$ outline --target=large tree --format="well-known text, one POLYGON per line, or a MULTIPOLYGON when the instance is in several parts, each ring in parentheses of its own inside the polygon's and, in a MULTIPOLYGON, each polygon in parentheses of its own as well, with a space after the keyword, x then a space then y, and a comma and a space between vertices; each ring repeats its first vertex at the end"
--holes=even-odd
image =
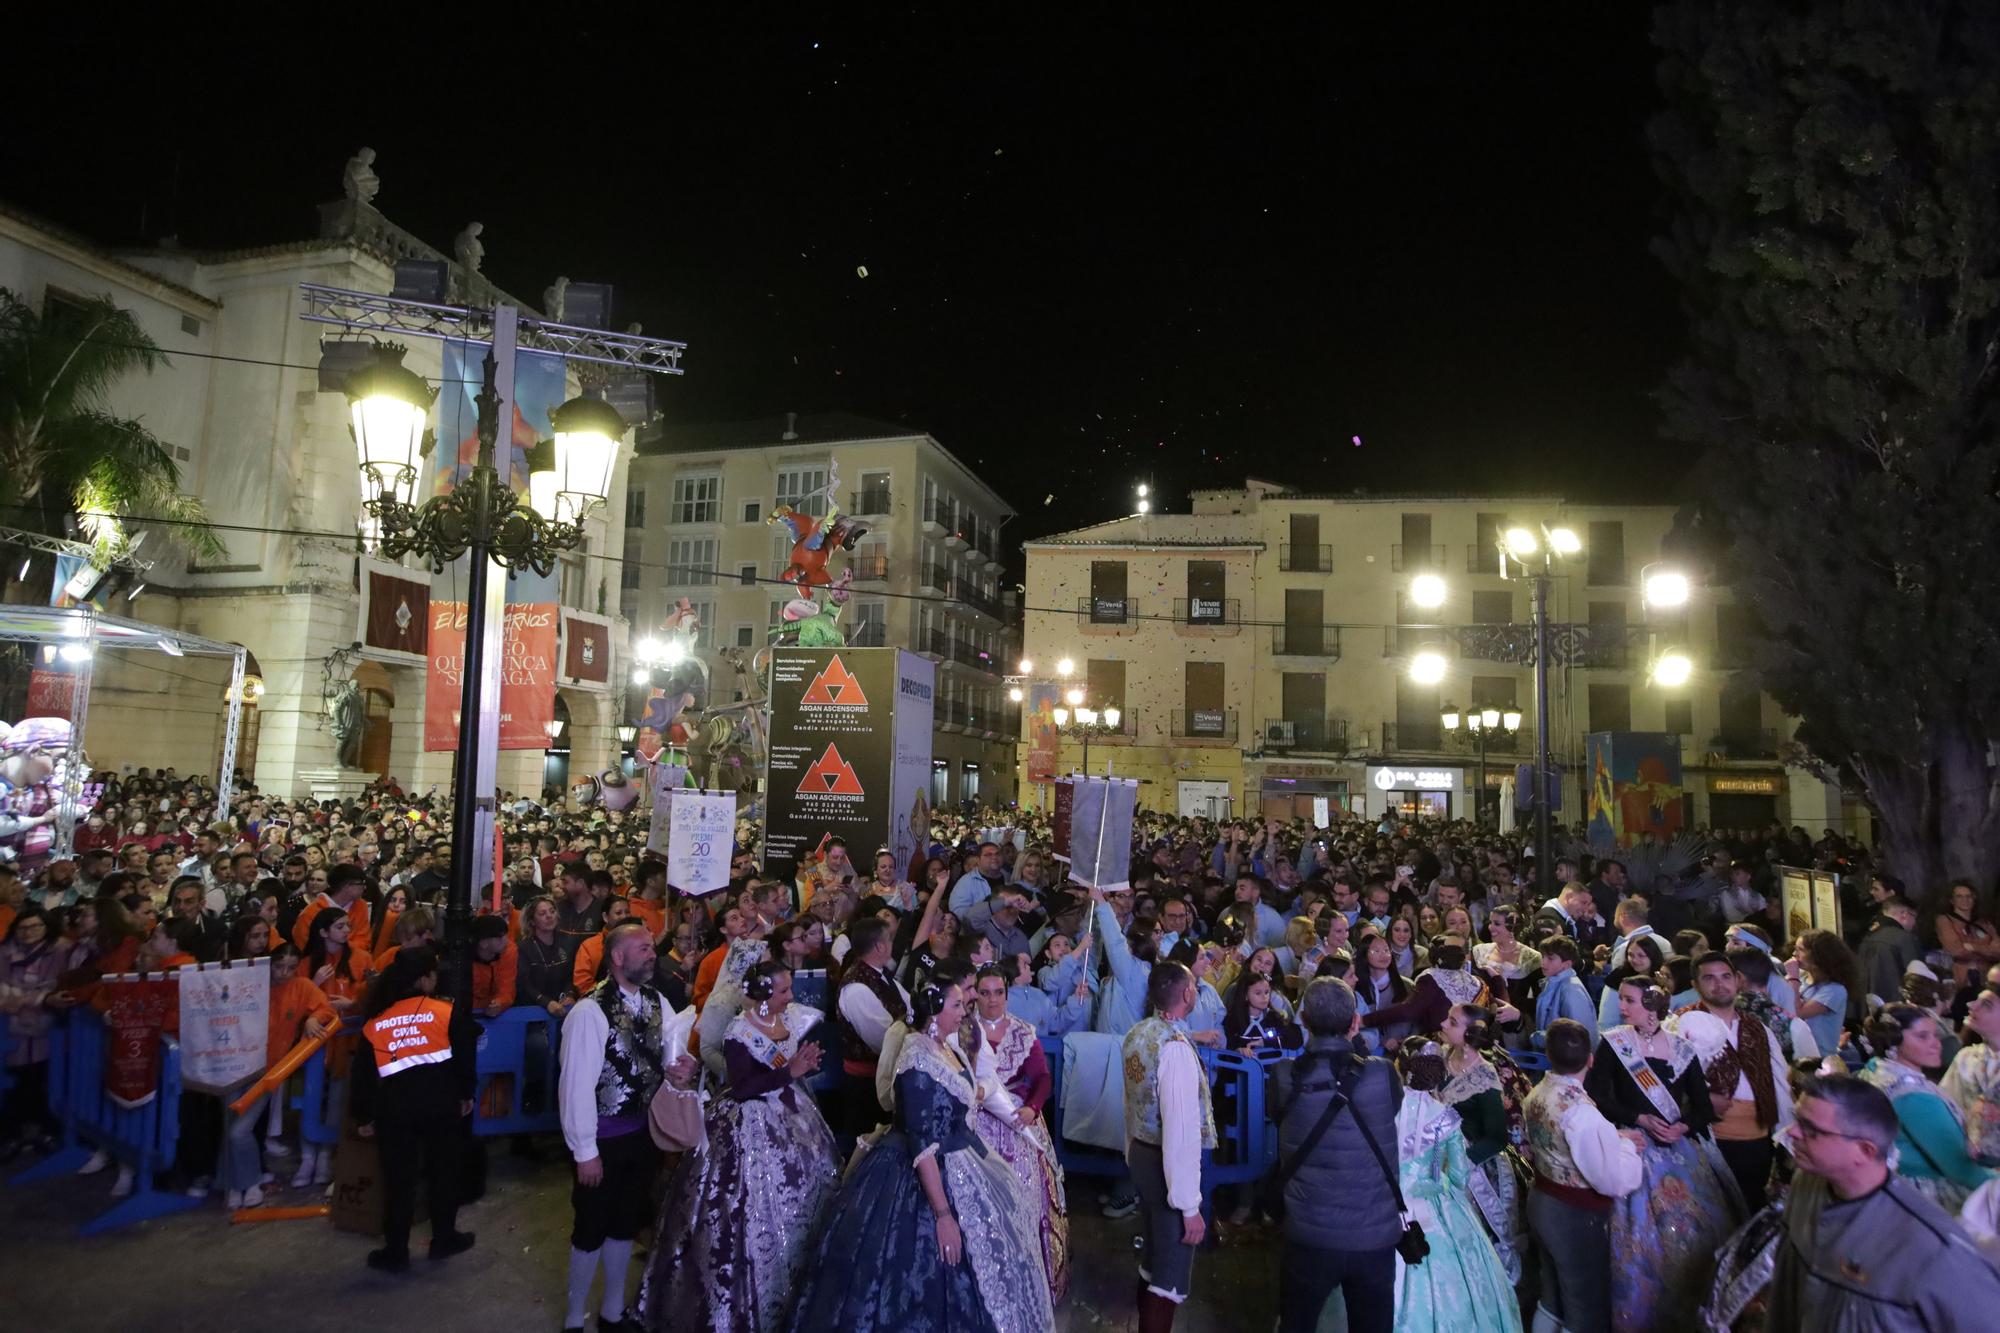
MULTIPOLYGON (((182 494, 173 452, 140 419, 120 416, 108 408, 109 393, 121 379, 161 367, 166 359, 132 314, 101 298, 66 305, 61 319, 47 320, 12 292, 0 288, 0 525, 63 537, 77 529, 97 546, 101 563, 118 557, 129 538, 125 524, 103 519, 167 519, 166 537, 199 554, 218 554, 222 548, 212 532, 200 525, 207 516, 198 500, 182 494)), ((0 589, 16 575, 10 562, 0 562, 0 589)), ((45 583, 51 571, 44 561, 35 576, 45 583)))
POLYGON ((1654 30, 1667 109, 1652 124, 1652 141, 1672 205, 1669 226, 1655 248, 1680 283, 1691 322, 1692 355, 1672 372, 1663 394, 1670 433, 1705 450, 1704 517, 1723 552, 1723 573, 1762 627, 1749 648, 1759 682, 1799 723, 1804 757, 1857 786, 1877 816, 1886 861, 1922 896, 1961 874, 1991 888, 2000 869, 2000 814, 1993 746, 2000 733, 2000 449, 1994 412, 2000 309, 2000 7, 1988 0, 1687 0, 1657 10, 1654 30))

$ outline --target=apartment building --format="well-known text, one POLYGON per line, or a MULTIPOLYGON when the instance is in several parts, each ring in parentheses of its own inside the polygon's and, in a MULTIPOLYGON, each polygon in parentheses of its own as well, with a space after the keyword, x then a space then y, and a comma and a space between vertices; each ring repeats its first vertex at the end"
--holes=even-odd
MULTIPOLYGON (((1675 514, 1670 505, 1597 506, 1561 498, 1301 493, 1251 479, 1243 488, 1194 492, 1191 513, 1139 515, 1027 543, 1026 655, 1044 678, 1066 657, 1093 707, 1120 707, 1119 735, 1092 737, 1092 765, 1144 778, 1143 802, 1156 808, 1311 817, 1340 809, 1373 815, 1396 809, 1499 819, 1502 796, 1535 749, 1530 584, 1503 576, 1498 541, 1514 525, 1572 528, 1583 548, 1559 564, 1548 611, 1560 643, 1568 626, 1588 627, 1573 652, 1552 653, 1549 718, 1552 757, 1564 768, 1563 817, 1578 818, 1585 733, 1645 730, 1679 735, 1690 821, 1732 827, 1782 820, 1816 830, 1853 824, 1838 791, 1779 758, 1792 726, 1773 702, 1741 680, 1743 617, 1728 589, 1696 583, 1691 600, 1673 609, 1645 605, 1643 573, 1658 564, 1675 514), (1519 712, 1519 728, 1499 734, 1445 726, 1447 712, 1519 712), (1650 663, 1669 648, 1688 654, 1696 669, 1673 689, 1651 680, 1650 663), (1426 651, 1443 658, 1442 680, 1420 684, 1410 663, 1426 651), (1421 606, 1411 586, 1423 574, 1442 582, 1442 603, 1421 606)), ((1066 772, 1082 759, 1078 740, 1063 739, 1058 767, 1066 772)))
POLYGON ((833 555, 827 569, 852 568, 854 593, 842 619, 852 645, 900 647, 926 655, 939 664, 931 798, 937 806, 1013 799, 1018 710, 1007 700, 1002 675, 1018 652, 1012 593, 1004 578, 1001 531, 1015 513, 964 463, 921 429, 842 413, 792 414, 758 420, 665 426, 639 443, 626 494, 620 605, 637 638, 652 634, 683 596, 696 609, 700 624, 698 643, 714 689, 731 690, 736 677, 722 650, 762 648, 790 591, 777 580, 790 562, 793 535, 771 515, 779 505, 822 518, 831 504, 869 529, 850 553, 833 555))

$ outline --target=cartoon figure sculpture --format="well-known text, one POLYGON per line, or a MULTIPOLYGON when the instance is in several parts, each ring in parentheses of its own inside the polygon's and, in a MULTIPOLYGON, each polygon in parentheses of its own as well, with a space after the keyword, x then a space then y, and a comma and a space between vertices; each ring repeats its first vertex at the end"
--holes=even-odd
POLYGON ((772 629, 773 639, 802 647, 842 647, 846 645, 845 633, 838 625, 839 614, 850 596, 851 570, 843 570, 840 579, 829 586, 825 605, 803 597, 787 603, 782 610, 783 624, 772 629))
MULTIPOLYGON (((0 857, 36 863, 47 855, 55 840, 53 827, 68 776, 66 766, 72 731, 67 718, 31 717, 11 726, 0 722, 0 857)), ((78 818, 95 800, 95 788, 86 787, 77 806, 78 818)))
POLYGON ((803 514, 789 505, 781 504, 773 507, 768 523, 785 523, 794 538, 789 565, 779 577, 808 593, 813 588, 829 585, 833 580, 824 567, 834 548, 851 551, 856 543, 869 529, 842 516, 837 504, 838 472, 837 463, 830 467, 828 484, 801 499, 806 502, 823 495, 827 497, 828 509, 824 518, 803 514))

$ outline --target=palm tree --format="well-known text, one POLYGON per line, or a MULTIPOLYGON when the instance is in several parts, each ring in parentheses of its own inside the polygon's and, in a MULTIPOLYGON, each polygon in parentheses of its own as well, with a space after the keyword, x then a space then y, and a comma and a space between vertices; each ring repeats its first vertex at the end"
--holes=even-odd
MULTIPOLYGON (((98 561, 107 565, 121 555, 130 539, 121 520, 165 519, 166 536, 195 555, 221 555, 225 549, 206 523, 203 504, 180 492, 180 474, 170 449, 138 419, 120 417, 105 408, 111 387, 135 370, 149 373, 167 360, 133 317, 106 298, 89 299, 66 308, 60 321, 44 318, 12 292, 0 287, 0 525, 68 537, 78 525, 98 549, 98 561)), ((12 561, 0 561, 0 580, 12 580, 12 561)))

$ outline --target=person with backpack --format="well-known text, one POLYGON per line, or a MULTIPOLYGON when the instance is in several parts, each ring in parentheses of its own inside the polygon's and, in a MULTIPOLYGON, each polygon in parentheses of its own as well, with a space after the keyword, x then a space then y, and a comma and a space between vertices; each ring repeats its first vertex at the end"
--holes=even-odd
POLYGON ((1337 978, 1319 977, 1307 985, 1299 1012, 1308 1036, 1303 1054, 1276 1071, 1279 1118, 1278 1183, 1285 1207, 1280 1278, 1280 1333, 1313 1333, 1324 1305, 1337 1287, 1342 1294, 1350 1333, 1391 1333, 1399 1246, 1408 1262, 1420 1262, 1421 1231, 1406 1241, 1397 1172, 1397 1117, 1403 1098, 1402 1082, 1390 1061, 1364 1056, 1357 1042, 1362 1020, 1352 990, 1337 978))

